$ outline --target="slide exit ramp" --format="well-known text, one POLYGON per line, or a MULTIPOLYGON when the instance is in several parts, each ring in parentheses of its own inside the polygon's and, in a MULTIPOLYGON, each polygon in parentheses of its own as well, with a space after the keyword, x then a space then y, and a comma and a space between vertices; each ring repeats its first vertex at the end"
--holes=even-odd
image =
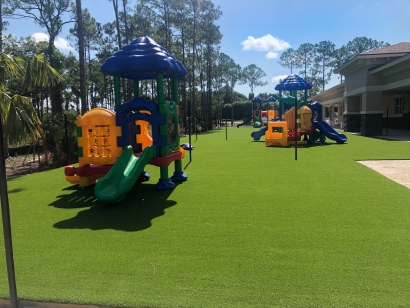
POLYGON ((244 123, 238 124, 237 123, 237 128, 238 128, 243 125, 248 124, 253 118, 253 116, 251 116, 244 121, 242 122, 244 123))
POLYGON ((132 146, 127 146, 119 158, 107 174, 96 183, 94 190, 95 197, 99 200, 112 203, 116 203, 122 201, 126 195, 133 187, 144 170, 145 166, 150 163, 151 158, 156 156, 155 146, 151 145, 146 147, 138 158, 134 155, 132 146))
POLYGON ((259 141, 262 136, 264 136, 268 128, 268 126, 264 126, 266 127, 263 127, 259 130, 251 133, 251 137, 255 140, 253 141, 259 141))
POLYGON ((313 127, 317 129, 322 133, 328 138, 335 141, 339 144, 345 143, 347 141, 347 137, 343 134, 339 133, 332 128, 327 122, 323 121, 314 121, 313 123, 313 127))

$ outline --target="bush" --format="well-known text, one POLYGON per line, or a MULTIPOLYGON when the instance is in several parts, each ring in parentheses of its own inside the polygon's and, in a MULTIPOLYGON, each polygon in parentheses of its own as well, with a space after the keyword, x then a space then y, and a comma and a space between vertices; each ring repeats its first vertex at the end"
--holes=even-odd
POLYGON ((65 113, 67 116, 67 133, 66 130, 65 119, 64 114, 58 115, 47 114, 43 119, 42 126, 45 137, 45 143, 43 142, 43 146, 47 159, 48 157, 47 163, 55 168, 79 161, 78 160, 77 150, 76 121, 76 115, 72 112, 69 111, 65 113), (66 137, 68 134, 68 140, 66 137))

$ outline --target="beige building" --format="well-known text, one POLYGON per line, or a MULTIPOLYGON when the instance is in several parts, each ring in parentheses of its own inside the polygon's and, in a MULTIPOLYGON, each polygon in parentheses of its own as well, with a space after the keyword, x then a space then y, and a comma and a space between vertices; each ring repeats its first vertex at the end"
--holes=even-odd
POLYGON ((360 132, 365 136, 381 135, 383 127, 410 130, 410 42, 394 45, 368 52, 359 54, 345 64, 334 71, 334 73, 344 75, 345 82, 310 98, 311 100, 320 102, 324 108, 329 107, 326 120, 332 126, 350 132, 360 132))

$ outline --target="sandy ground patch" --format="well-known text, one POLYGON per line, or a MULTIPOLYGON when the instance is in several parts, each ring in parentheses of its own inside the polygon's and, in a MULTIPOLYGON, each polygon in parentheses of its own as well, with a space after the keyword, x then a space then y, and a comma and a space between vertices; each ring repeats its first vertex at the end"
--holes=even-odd
POLYGON ((392 180, 410 189, 410 160, 368 160, 366 161, 357 161, 360 163, 378 172, 392 180))

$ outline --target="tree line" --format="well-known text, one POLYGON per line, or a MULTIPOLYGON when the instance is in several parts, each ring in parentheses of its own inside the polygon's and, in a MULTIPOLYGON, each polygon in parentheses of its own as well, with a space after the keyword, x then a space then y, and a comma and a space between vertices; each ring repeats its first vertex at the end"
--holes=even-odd
MULTIPOLYGON (((228 55, 219 51, 222 34, 216 22, 223 13, 211 0, 111 0, 101 1, 101 6, 110 5, 115 17, 114 21, 103 24, 97 21, 83 5, 81 0, 0 0, 0 55, 9 56, 12 62, 7 63, 0 59, 3 65, 16 66, 22 72, 29 70, 33 81, 32 86, 22 90, 20 86, 23 74, 18 78, 3 68, 1 72, 1 92, 11 97, 15 94, 27 98, 26 104, 17 107, 36 118, 30 125, 29 117, 20 116, 20 124, 13 127, 29 139, 41 134, 41 127, 36 124, 69 112, 74 120, 76 114, 82 114, 91 108, 100 107, 114 109, 114 96, 112 77, 101 74, 100 67, 107 58, 137 37, 148 36, 155 40, 186 67, 188 75, 179 82, 180 112, 183 127, 187 125, 187 118, 190 110, 197 127, 204 131, 212 129, 227 113, 224 106, 231 107, 235 104, 249 104, 249 98, 233 90, 237 84, 247 84, 253 96, 256 88, 267 84, 262 80, 266 73, 253 63, 243 68, 228 55), (43 28, 48 37, 47 42, 35 42, 31 37, 19 38, 3 34, 11 18, 31 20, 43 28), (64 27, 70 27, 68 39, 76 49, 76 54, 63 55, 54 45, 56 39, 61 33, 64 27), (40 72, 22 63, 37 63, 34 57, 40 57, 50 71, 41 83, 34 83, 40 72), (37 133, 26 134, 33 131, 37 133)), ((335 45, 329 41, 302 44, 296 51, 290 48, 280 56, 280 64, 292 72, 299 68, 303 77, 314 85, 314 91, 321 92, 330 77, 331 69, 339 66, 357 53, 378 48, 387 44, 364 38, 357 38, 341 48, 335 50, 335 45)), ((154 81, 141 81, 140 95, 149 100, 156 100, 156 86, 154 81)), ((124 78, 121 83, 122 100, 127 101, 132 98, 132 83, 124 78)), ((171 101, 170 84, 165 84, 165 97, 171 101)), ((12 140, 9 129, 4 138, 12 140)), ((2 116, 2 126, 10 119, 2 116)), ((235 113, 238 118, 249 116, 235 113)), ((3 113, 10 109, 2 109, 3 113)))
MULTIPOLYGON (((278 63, 284 67, 290 69, 291 73, 299 69, 299 73, 304 79, 312 84, 311 96, 315 95, 321 92, 325 91, 325 86, 330 80, 333 70, 340 67, 358 54, 388 46, 391 44, 365 37, 356 37, 351 41, 337 49, 332 41, 322 41, 316 44, 308 43, 301 44, 297 49, 289 48, 283 52, 278 63)), ((343 81, 341 73, 339 77, 341 84, 343 81)))

